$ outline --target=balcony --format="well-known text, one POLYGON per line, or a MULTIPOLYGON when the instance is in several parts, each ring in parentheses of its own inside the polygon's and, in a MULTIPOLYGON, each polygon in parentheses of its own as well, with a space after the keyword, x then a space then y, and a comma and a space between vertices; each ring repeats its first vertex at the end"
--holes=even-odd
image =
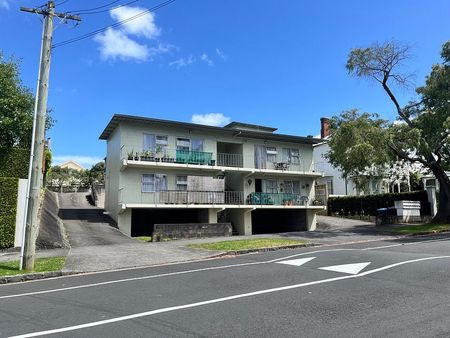
POLYGON ((242 154, 222 153, 217 153, 217 165, 219 166, 232 167, 243 168, 243 156, 242 154))
POLYGON ((239 149, 230 149, 237 152, 205 152, 175 149, 144 150, 138 150, 134 147, 124 145, 121 149, 122 171, 129 167, 151 167, 180 169, 191 168, 214 172, 221 170, 240 172, 249 175, 257 175, 261 173, 269 174, 279 176, 295 176, 320 177, 324 175, 309 161, 305 161, 301 158, 286 158, 281 154, 256 158, 253 153, 244 155, 239 153, 239 149))
POLYGON ((246 203, 250 205, 273 205, 296 206, 308 206, 308 196, 302 196, 298 194, 286 193, 275 193, 257 192, 253 192, 247 196, 246 203))

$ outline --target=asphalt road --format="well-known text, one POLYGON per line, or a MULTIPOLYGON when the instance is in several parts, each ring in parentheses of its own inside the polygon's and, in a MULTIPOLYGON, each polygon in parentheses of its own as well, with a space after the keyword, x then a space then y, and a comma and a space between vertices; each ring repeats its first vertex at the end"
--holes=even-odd
POLYGON ((288 250, 179 264, 73 276, 25 283, 0 286, 0 337, 17 336, 30 337, 48 335, 67 337, 450 337, 450 238, 435 240, 389 241, 343 246, 311 248, 288 250))

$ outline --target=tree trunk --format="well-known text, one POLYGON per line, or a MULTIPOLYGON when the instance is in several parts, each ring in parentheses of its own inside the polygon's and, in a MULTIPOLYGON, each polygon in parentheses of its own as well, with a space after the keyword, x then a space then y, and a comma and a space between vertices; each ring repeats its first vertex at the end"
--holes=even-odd
POLYGON ((433 220, 434 221, 440 223, 450 223, 450 179, 447 175, 442 167, 436 163, 435 165, 431 165, 430 168, 438 181, 440 186, 440 193, 438 210, 436 215, 433 220))

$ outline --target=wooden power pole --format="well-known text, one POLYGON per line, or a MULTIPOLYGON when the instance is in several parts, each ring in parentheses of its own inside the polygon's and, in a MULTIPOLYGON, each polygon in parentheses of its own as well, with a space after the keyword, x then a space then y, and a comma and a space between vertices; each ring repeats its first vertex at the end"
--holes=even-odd
POLYGON ((81 21, 80 17, 63 13, 56 13, 54 1, 48 1, 45 7, 35 8, 36 9, 21 7, 21 11, 38 14, 44 17, 38 81, 36 96, 35 108, 33 120, 33 129, 29 169, 26 214, 26 220, 21 248, 20 269, 32 270, 34 266, 36 237, 38 233, 38 214, 40 199, 40 193, 42 186, 42 167, 44 151, 45 126, 46 120, 49 78, 53 29, 53 20, 55 16, 67 21, 67 19, 81 21))

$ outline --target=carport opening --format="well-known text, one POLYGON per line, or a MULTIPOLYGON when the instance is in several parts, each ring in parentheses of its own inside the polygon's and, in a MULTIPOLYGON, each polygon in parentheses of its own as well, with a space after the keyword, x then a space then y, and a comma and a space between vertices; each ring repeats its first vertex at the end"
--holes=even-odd
POLYGON ((131 237, 144 236, 153 236, 153 228, 154 224, 171 224, 194 223, 204 223, 208 221, 208 213, 207 209, 159 209, 155 210, 151 209, 132 209, 131 222, 131 237))
POLYGON ((305 210, 284 210, 254 210, 252 213, 252 234, 263 234, 287 232, 303 231, 307 231, 306 214, 305 210))

